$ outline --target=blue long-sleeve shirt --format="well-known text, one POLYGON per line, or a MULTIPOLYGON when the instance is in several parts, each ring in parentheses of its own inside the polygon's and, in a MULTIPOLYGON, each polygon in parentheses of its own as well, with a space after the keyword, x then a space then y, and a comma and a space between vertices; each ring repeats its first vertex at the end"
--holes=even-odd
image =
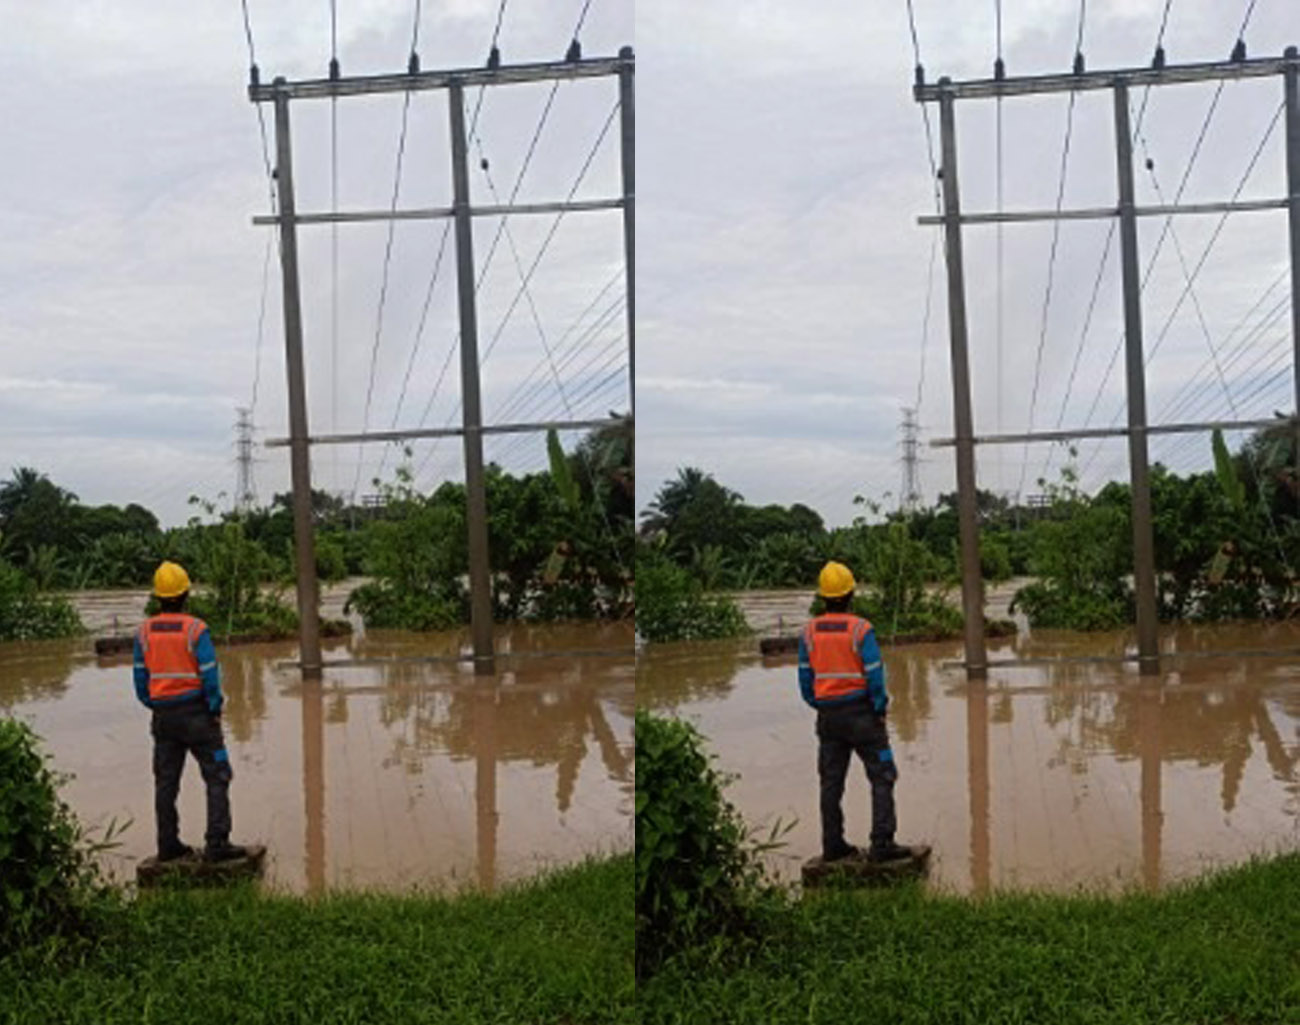
MULTIPOLYGON (((221 688, 220 671, 213 642, 209 630, 205 625, 196 638, 194 651, 202 684, 201 693, 209 711, 215 715, 220 713, 224 703, 224 696, 221 688)), ((164 707, 173 702, 160 702, 152 700, 149 695, 149 683, 150 677, 138 635, 134 641, 134 657, 133 676, 136 695, 142 704, 150 708, 164 707)))
MULTIPOLYGON (((867 681, 868 698, 874 711, 880 715, 885 714, 889 702, 880 648, 873 628, 866 631, 858 648, 867 681)), ((817 702, 814 695, 814 674, 805 638, 801 632, 798 653, 798 678, 801 695, 806 703, 815 708, 832 707, 836 705, 848 704, 860 699, 855 695, 833 700, 817 702)))

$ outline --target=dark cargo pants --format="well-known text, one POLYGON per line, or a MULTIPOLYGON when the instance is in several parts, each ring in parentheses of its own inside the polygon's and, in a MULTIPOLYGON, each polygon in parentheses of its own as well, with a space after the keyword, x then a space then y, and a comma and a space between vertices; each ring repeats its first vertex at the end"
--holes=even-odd
POLYGON ((202 703, 192 703, 181 707, 154 710, 151 730, 154 740, 153 762, 158 850, 161 855, 173 851, 180 845, 178 816, 176 803, 187 752, 194 755, 206 787, 207 821, 205 840, 209 846, 228 841, 231 825, 228 789, 232 773, 219 719, 210 713, 202 703))
POLYGON ((841 857, 847 849, 841 803, 851 756, 855 752, 864 764, 872 794, 872 824, 870 837, 873 845, 890 843, 895 837, 896 820, 893 791, 897 772, 889 742, 885 720, 864 702, 840 708, 818 710, 817 725, 823 858, 841 857))

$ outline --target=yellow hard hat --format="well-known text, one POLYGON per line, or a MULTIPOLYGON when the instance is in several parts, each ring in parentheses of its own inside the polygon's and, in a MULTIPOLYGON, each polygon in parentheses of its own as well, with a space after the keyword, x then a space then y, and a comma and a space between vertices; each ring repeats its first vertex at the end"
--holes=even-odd
POLYGON ((158 598, 169 598, 176 597, 190 590, 190 579, 185 569, 178 564, 170 561, 165 561, 155 570, 153 591, 158 598))
POLYGON ((818 580, 818 591, 821 596, 827 598, 835 598, 850 594, 855 588, 855 582, 852 572, 844 565, 838 562, 831 561, 826 564, 820 572, 818 580))

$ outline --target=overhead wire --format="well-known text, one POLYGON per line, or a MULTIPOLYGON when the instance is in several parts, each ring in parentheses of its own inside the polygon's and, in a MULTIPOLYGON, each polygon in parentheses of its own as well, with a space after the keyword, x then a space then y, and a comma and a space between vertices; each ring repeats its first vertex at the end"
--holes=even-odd
MULTIPOLYGON (((1052 223, 1052 234, 1048 260, 1046 285, 1043 301, 1030 402, 1028 430, 1033 431, 1041 379, 1042 362, 1048 331, 1056 262, 1062 221, 1059 216, 1063 207, 1078 91, 1070 90, 1066 114, 1066 124, 1060 160, 1055 208, 1057 216, 1052 223)), ((1081 58, 1086 21, 1086 0, 1080 0, 1075 46, 1076 62, 1081 58)), ((1018 503, 1022 494, 1029 461, 1029 441, 1025 440, 1020 475, 1016 491, 1018 503)))
MULTIPOLYGON (((1220 80, 1205 114, 1174 198, 1175 205, 1180 201, 1201 153, 1209 128, 1218 108, 1227 80, 1220 80)), ((1089 426, 1116 365, 1124 343, 1124 337, 1121 333, 1113 349, 1105 370, 1099 382, 1084 423, 1085 429, 1089 426)), ((1147 264, 1140 287, 1140 294, 1144 294, 1171 228, 1174 214, 1165 215, 1162 228, 1147 264)), ((1244 33, 1254 12, 1255 0, 1251 0, 1247 7, 1238 33, 1239 37, 1244 33)), ((1136 124, 1135 135, 1140 130, 1150 94, 1148 86, 1136 124)), ((1091 466, 1105 442, 1099 440, 1095 445, 1084 468, 1084 472, 1091 466)), ((1168 13, 1167 8, 1162 21, 1162 32, 1168 13)), ((1117 416, 1122 415, 1123 403, 1117 416)))
MULTIPOLYGON (((1069 405, 1090 326, 1098 293, 1112 249, 1118 221, 1112 219, 1109 225, 1091 295, 1088 311, 1075 353, 1055 428, 1060 429, 1069 405)), ((1162 55, 1173 0, 1165 0, 1158 29, 1153 53, 1162 55)), ((1140 135, 1146 116, 1153 86, 1149 83, 1144 87, 1143 96, 1134 123, 1133 134, 1135 139, 1140 135)), ((1057 445, 1049 445, 1040 476, 1044 481, 1048 475, 1051 461, 1057 450, 1057 445)), ((1122 338, 1113 351, 1102 386, 1103 390, 1122 345, 1122 338)))
MULTIPOLYGON (((567 210, 562 209, 556 213, 542 242, 520 285, 480 359, 480 365, 485 365, 498 344, 518 305, 528 284, 531 280, 553 241, 559 226, 565 218, 567 210)), ((571 203, 587 174, 608 133, 619 108, 617 101, 607 116, 595 141, 586 156, 564 200, 565 204, 571 203)), ((438 439, 433 439, 433 443, 415 472, 417 480, 437 448, 438 439)), ((448 425, 460 407, 459 403, 448 419, 448 425)))
MULTIPOLYGON (((418 356, 424 338, 430 306, 440 275, 453 221, 445 219, 430 277, 398 398, 390 424, 390 429, 396 429, 407 394, 418 356)), ((500 0, 488 49, 490 61, 499 56, 499 42, 508 0, 500 0)), ((475 107, 470 120, 469 134, 472 139, 476 136, 487 86, 483 83, 479 88, 475 107)), ((434 399, 441 386, 456 350, 458 334, 451 340, 434 389, 434 399)), ((385 444, 376 477, 381 477, 394 443, 385 444)), ((483 283, 481 276, 475 290, 483 283)), ((485 265, 490 263, 491 251, 485 265)), ((419 426, 424 426, 423 417, 419 426)))
MULTIPOLYGON (((374 335, 371 351, 362 426, 363 435, 368 429, 375 383, 378 355, 382 336, 390 278, 390 270, 397 221, 391 217, 387 222, 386 239, 374 335)), ((408 132, 412 90, 408 88, 404 92, 393 184, 389 209, 390 214, 396 212, 399 200, 408 132)), ((410 48, 412 66, 416 63, 421 15, 421 0, 416 0, 410 48)), ((351 492, 351 500, 355 502, 363 465, 364 441, 358 444, 358 461, 351 492)))
MULTIPOLYGON (((1227 209, 1220 216, 1207 243, 1203 249, 1176 302, 1162 325, 1155 342, 1145 356, 1144 362, 1148 367, 1165 341, 1176 317, 1194 286, 1195 282, 1218 243, 1224 228, 1233 211, 1227 209)), ((1240 196, 1253 173, 1279 121, 1285 105, 1280 103, 1263 137, 1253 153, 1233 192, 1231 201, 1235 202, 1240 196)), ((1100 442, 1093 448, 1089 459, 1082 470, 1086 473, 1101 450, 1100 442)), ((1115 426, 1123 414, 1123 403, 1111 421, 1110 426, 1115 426)), ((1161 241, 1169 235, 1169 224, 1161 235, 1161 241)), ((1174 202, 1179 202, 1176 195, 1174 202)))

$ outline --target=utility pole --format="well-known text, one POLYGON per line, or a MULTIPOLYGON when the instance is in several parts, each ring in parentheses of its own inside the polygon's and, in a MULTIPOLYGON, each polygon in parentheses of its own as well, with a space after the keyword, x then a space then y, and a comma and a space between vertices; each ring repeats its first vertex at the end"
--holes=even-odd
POLYGON ((237 483, 235 493, 235 511, 242 514, 249 512, 257 502, 253 477, 253 436, 254 426, 251 419, 252 411, 246 407, 237 407, 236 438, 237 483))
POLYGON ((622 62, 619 71, 619 101, 621 136, 621 170, 623 201, 622 211, 626 294, 626 326, 628 345, 629 394, 633 415, 635 411, 635 150, 634 64, 632 47, 623 47, 618 54, 622 62))
POLYGON ((900 496, 900 512, 910 515, 918 511, 921 499, 919 479, 919 425, 917 421, 917 410, 910 407, 903 407, 900 431, 902 436, 901 444, 903 471, 903 478, 900 496))
POLYGON ((476 675, 490 675, 494 672, 492 600, 481 426, 481 405, 478 350, 475 271, 468 171, 468 153, 464 115, 463 86, 454 80, 449 89, 459 308, 464 456, 468 507, 467 512, 473 657, 476 675))
MULTIPOLYGON (((1286 174, 1288 198, 1293 344, 1293 370, 1296 414, 1300 414, 1300 50, 1291 45, 1285 52, 1287 62, 1284 72, 1284 98, 1286 129, 1286 174)), ((1300 420, 1296 421, 1293 437, 1295 481, 1300 489, 1300 420)))
POLYGON ((972 402, 968 352, 968 332, 965 296, 962 231, 954 103, 951 93, 944 93, 940 100, 943 212, 948 281, 951 369, 956 435, 956 473, 958 488, 958 511, 961 564, 964 645, 967 677, 969 681, 982 680, 987 676, 987 659, 984 634, 984 597, 980 560, 976 494, 977 482, 974 453, 972 402))
POLYGON ((1133 539, 1139 674, 1154 675, 1159 672, 1153 526, 1146 428, 1145 357, 1143 345, 1139 265, 1128 85, 1117 79, 1113 89, 1118 178, 1119 218, 1125 333, 1129 463, 1132 494, 1131 526, 1133 539))
MULTIPOLYGON (((923 69, 919 69, 914 99, 939 104, 943 147, 943 215, 919 217, 920 225, 943 224, 948 245, 949 305, 952 338, 955 438, 932 440, 932 446, 956 446, 962 553, 963 606, 970 610, 973 595, 981 593, 974 522, 975 482, 972 453, 975 445, 1053 442, 1084 438, 1127 437, 1129 450, 1136 601, 1137 660, 1141 676, 1159 673, 1157 598, 1147 440, 1151 435, 1265 428, 1290 423, 1297 432, 1297 454, 1300 461, 1300 84, 1300 57, 1293 46, 1280 58, 1245 59, 1243 47, 1228 61, 1168 66, 1159 51, 1150 67, 1088 72, 1079 65, 1075 72, 954 82, 946 77, 932 85, 925 82, 923 69), (967 335, 960 233, 963 226, 1119 218, 1122 265, 1128 423, 1126 427, 1049 430, 975 436, 971 427, 967 335), (1152 425, 1147 423, 1137 227, 1137 218, 1289 210, 1294 330, 1296 338, 1296 408, 1283 420, 1213 421, 1152 425), (1275 76, 1283 81, 1287 119, 1287 197, 1137 207, 1134 194, 1129 97, 1131 88, 1275 76), (961 213, 956 170, 956 145, 953 107, 959 101, 1110 89, 1113 95, 1119 197, 1114 205, 1094 208, 961 213)), ((973 640, 967 631, 967 670, 971 673, 973 640)))
POLYGON ((293 184, 289 97, 283 78, 277 78, 272 86, 275 116, 277 161, 275 174, 278 194, 290 431, 291 468, 301 669, 304 680, 319 680, 322 674, 319 622, 319 607, 311 501, 311 484, 297 241, 296 208, 293 184))
POLYGON ((414 53, 405 73, 289 81, 280 78, 264 87, 255 73, 247 91, 252 102, 275 104, 280 202, 278 215, 253 217, 253 224, 280 227, 285 296, 286 351, 289 363, 290 437, 267 440, 266 447, 291 447, 299 582, 299 608, 303 623, 304 674, 320 672, 315 566, 311 540, 309 451, 310 445, 368 443, 455 436, 463 439, 466 470, 468 547, 474 667, 478 675, 494 673, 492 601, 482 443, 483 435, 595 428, 626 422, 624 417, 483 425, 481 412, 472 218, 488 216, 516 216, 622 209, 627 286, 629 382, 634 382, 635 313, 634 214, 635 173, 633 87, 634 53, 625 46, 617 58, 569 59, 558 62, 503 65, 491 59, 486 67, 423 72, 414 53), (453 218, 456 232, 463 414, 461 427, 386 431, 312 436, 308 434, 302 376, 302 332, 298 290, 296 234, 297 226, 439 219, 453 218), (299 213, 294 206, 289 148, 289 103, 294 100, 349 97, 387 93, 410 93, 440 89, 449 92, 454 194, 452 207, 299 213), (463 93, 469 88, 592 78, 618 78, 621 119, 622 197, 614 199, 475 206, 471 204, 463 93))

